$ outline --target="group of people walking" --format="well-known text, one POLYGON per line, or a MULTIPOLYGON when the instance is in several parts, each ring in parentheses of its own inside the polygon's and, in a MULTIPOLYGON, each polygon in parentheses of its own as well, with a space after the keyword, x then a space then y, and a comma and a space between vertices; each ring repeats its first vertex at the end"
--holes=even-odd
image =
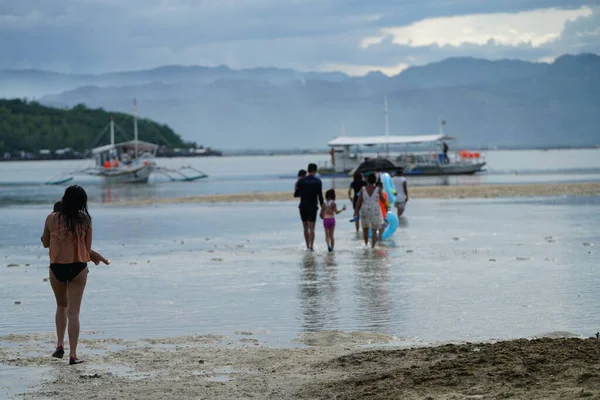
MULTIPOLYGON (((319 206, 321 210, 320 216, 323 221, 327 246, 330 252, 334 250, 334 234, 336 222, 335 216, 344 211, 346 207, 338 208, 336 202, 336 194, 334 189, 329 189, 323 198, 322 182, 317 176, 317 164, 310 163, 307 170, 299 170, 293 197, 300 198, 299 209, 303 227, 307 251, 314 251, 315 229, 319 206)), ((351 184, 348 190, 348 197, 353 206, 355 227, 358 233, 361 223, 362 225, 364 243, 368 246, 369 238, 369 231, 371 231, 371 246, 374 247, 386 226, 386 219, 387 213, 391 206, 383 189, 380 173, 371 173, 366 176, 366 182, 361 173, 355 173, 351 184)), ((399 172, 399 181, 402 189, 394 205, 399 217, 403 214, 408 198, 407 180, 399 172)))
MULTIPOLYGON (((57 345, 52 357, 63 358, 65 354, 64 345, 65 334, 68 329, 69 343, 69 365, 82 363, 76 354, 80 330, 79 313, 84 291, 87 283, 87 262, 110 264, 110 261, 92 249, 92 220, 87 207, 87 195, 84 189, 76 184, 67 188, 62 199, 54 205, 54 209, 46 219, 41 240, 44 247, 49 249, 50 266, 49 271, 49 278, 56 302, 55 320, 57 336, 57 345)), ((316 219, 318 214, 323 221, 328 250, 333 251, 335 246, 334 233, 336 225, 336 216, 346 210, 346 205, 339 208, 336 202, 336 193, 334 189, 328 189, 323 197, 322 182, 317 176, 317 164, 309 164, 307 170, 301 170, 298 175, 294 196, 300 198, 299 210, 303 225, 306 248, 312 252, 314 248, 316 219)), ((375 246, 384 223, 385 214, 390 206, 375 173, 368 175, 365 183, 361 174, 356 173, 348 191, 349 198, 353 207, 357 233, 359 229, 359 219, 362 224, 365 244, 368 244, 369 230, 373 230, 371 246, 375 246)), ((403 195, 399 196, 402 200, 397 201, 398 215, 402 214, 408 195, 405 179, 401 177, 403 195)))

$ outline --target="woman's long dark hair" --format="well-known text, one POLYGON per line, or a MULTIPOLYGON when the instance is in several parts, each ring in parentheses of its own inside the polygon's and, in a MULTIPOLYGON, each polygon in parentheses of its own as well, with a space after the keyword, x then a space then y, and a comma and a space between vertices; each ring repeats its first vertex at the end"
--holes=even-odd
POLYGON ((66 189, 62 199, 62 203, 60 207, 59 215, 67 231, 74 236, 79 236, 86 232, 91 224, 91 217, 87 208, 87 195, 84 189, 76 184, 66 189))

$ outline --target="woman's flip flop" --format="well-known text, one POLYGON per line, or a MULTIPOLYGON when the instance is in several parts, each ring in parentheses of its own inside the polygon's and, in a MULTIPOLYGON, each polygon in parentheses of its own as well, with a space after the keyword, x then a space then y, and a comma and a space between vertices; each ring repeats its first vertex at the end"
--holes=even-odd
POLYGON ((71 365, 80 364, 84 362, 84 361, 77 358, 71 357, 70 357, 69 361, 69 365, 71 365))
POLYGON ((65 353, 64 349, 62 346, 58 346, 55 351, 51 356, 57 358, 62 359, 65 353))

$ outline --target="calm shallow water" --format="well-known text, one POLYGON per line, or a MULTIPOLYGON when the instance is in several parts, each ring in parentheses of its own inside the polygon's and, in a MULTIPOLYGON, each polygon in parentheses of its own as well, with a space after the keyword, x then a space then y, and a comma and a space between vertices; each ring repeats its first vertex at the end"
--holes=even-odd
MULTIPOLYGON (((195 204, 144 207, 94 206, 94 247, 114 261, 110 267, 92 266, 82 312, 82 330, 103 332, 95 337, 141 338, 213 333, 231 335, 237 330, 267 331, 266 343, 286 343, 301 333, 328 330, 381 332, 416 341, 469 340, 522 337, 554 331, 567 331, 590 336, 600 328, 598 305, 600 298, 600 196, 546 199, 454 200, 412 200, 395 240, 374 251, 362 248, 345 213, 338 220, 336 253, 324 252, 322 228, 318 232, 316 253, 302 252, 302 241, 296 206, 290 203, 215 205, 195 204)), ((53 331, 54 300, 47 281, 47 251, 38 243, 48 206, 0 207, 3 228, 0 234, 0 335, 53 331), (7 268, 10 262, 23 266, 7 268)))
MULTIPOLYGON (((292 188, 298 169, 306 167, 309 162, 319 162, 326 159, 327 155, 301 155, 297 156, 229 157, 180 159, 158 159, 159 165, 173 167, 190 164, 208 174, 209 178, 193 182, 169 182, 157 175, 152 177, 150 185, 134 185, 104 186, 99 178, 77 177, 73 183, 79 183, 85 187, 92 201, 110 203, 130 200, 226 193, 288 191, 292 188)), ((487 172, 471 176, 437 177, 408 177, 409 185, 463 185, 595 181, 600 181, 600 149, 578 150, 526 151, 487 151, 487 172)), ((46 162, 20 162, 0 163, 0 206, 16 204, 39 204, 50 203, 61 196, 67 184, 58 186, 48 186, 43 183, 62 173, 87 165, 89 161, 50 161, 46 162)), ((350 180, 341 178, 333 179, 326 178, 323 186, 347 189, 350 180)))

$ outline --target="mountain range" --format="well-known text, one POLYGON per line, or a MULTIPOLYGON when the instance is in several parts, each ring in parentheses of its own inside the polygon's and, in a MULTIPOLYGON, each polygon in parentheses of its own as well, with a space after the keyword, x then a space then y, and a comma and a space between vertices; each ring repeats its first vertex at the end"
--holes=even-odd
POLYGON ((600 143, 600 56, 592 54, 563 55, 550 64, 510 60, 491 61, 471 58, 453 58, 423 66, 412 67, 391 78, 379 73, 371 73, 361 77, 351 77, 341 73, 304 72, 272 68, 233 70, 227 67, 192 67, 170 66, 149 70, 95 75, 62 74, 32 70, 0 70, 0 97, 35 97, 43 104, 65 107, 81 104, 124 112, 132 112, 132 99, 136 97, 141 115, 167 124, 187 140, 223 149, 324 148, 328 140, 341 134, 343 125, 345 134, 352 136, 384 134, 383 98, 388 97, 390 134, 428 134, 438 132, 439 120, 446 120, 446 133, 460 138, 460 146, 507 146, 516 147, 585 146, 600 143))

